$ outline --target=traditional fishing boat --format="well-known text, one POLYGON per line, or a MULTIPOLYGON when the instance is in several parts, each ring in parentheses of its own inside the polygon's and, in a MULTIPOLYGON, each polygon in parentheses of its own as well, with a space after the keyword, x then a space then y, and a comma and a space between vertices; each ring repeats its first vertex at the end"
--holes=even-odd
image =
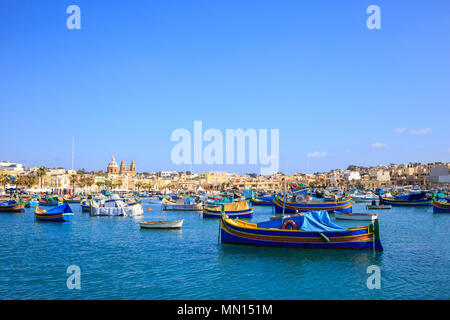
POLYGON ((378 214, 360 213, 335 213, 334 215, 336 219, 347 220, 353 220, 368 221, 372 221, 378 218, 378 214))
POLYGON ((64 222, 71 221, 73 217, 73 214, 70 206, 66 203, 51 209, 47 210, 48 211, 39 209, 39 207, 36 207, 35 211, 35 215, 36 219, 41 221, 64 222))
POLYGON ((427 206, 431 205, 431 200, 426 197, 424 193, 420 192, 422 193, 415 193, 399 196, 394 197, 392 198, 388 197, 380 199, 380 204, 383 204, 395 206, 427 206))
POLYGON ((433 212, 436 213, 450 213, 450 202, 444 203, 446 202, 437 201, 433 200, 432 202, 433 208, 433 212))
POLYGON ((140 222, 140 227, 144 229, 180 229, 182 226, 184 220, 178 220, 174 221, 148 221, 140 222))
POLYGON ((221 243, 238 244, 242 245, 276 247, 291 248, 318 249, 358 249, 383 250, 380 239, 379 232, 379 225, 377 219, 368 226, 349 228, 344 228, 332 223, 326 211, 311 211, 300 215, 292 216, 287 219, 275 219, 259 223, 250 223, 242 221, 238 219, 232 219, 226 215, 222 215, 219 234, 221 243))
POLYGON ((91 204, 90 201, 86 200, 82 200, 80 203, 82 210, 82 212, 90 212, 91 208, 91 204))
POLYGON ((56 197, 49 197, 47 198, 40 198, 38 199, 40 207, 41 206, 57 206, 61 204, 62 204, 63 200, 62 198, 56 197))
POLYGON ((80 203, 81 200, 83 200, 79 197, 63 197, 63 202, 66 203, 80 203))
POLYGON ((7 212, 11 213, 18 212, 24 212, 25 210, 25 204, 23 201, 9 200, 0 203, 0 212, 7 212))
POLYGON ((274 202, 274 198, 271 194, 271 196, 259 197, 257 197, 250 199, 252 205, 257 206, 272 206, 274 202))
POLYGON ((91 200, 91 206, 90 215, 95 216, 139 216, 143 215, 143 207, 141 203, 130 204, 130 205, 119 199, 109 199, 107 200, 102 200, 98 202, 94 200, 91 200))
POLYGON ((351 198, 347 198, 340 200, 336 201, 324 202, 315 202, 305 201, 301 202, 293 201, 288 201, 284 202, 284 198, 280 196, 276 196, 274 200, 275 208, 275 213, 293 213, 311 211, 324 210, 330 213, 337 212, 352 212, 352 202, 351 198))
POLYGON ((250 218, 253 216, 254 208, 250 207, 247 200, 243 201, 225 204, 220 204, 222 205, 216 207, 212 207, 204 206, 203 211, 203 217, 206 218, 214 217, 215 218, 220 218, 223 212, 231 218, 250 218))

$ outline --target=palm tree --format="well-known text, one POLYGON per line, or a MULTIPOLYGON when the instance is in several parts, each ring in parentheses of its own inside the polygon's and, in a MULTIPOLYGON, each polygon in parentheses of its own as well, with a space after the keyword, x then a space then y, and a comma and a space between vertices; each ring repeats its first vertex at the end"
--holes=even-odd
POLYGON ((36 176, 40 179, 40 187, 42 190, 43 178, 46 174, 46 168, 45 166, 41 166, 36 172, 36 176))
POLYGON ((31 174, 30 174, 28 175, 27 175, 24 183, 27 188, 31 188, 36 182, 37 178, 35 175, 31 174))
POLYGON ((6 185, 10 183, 11 179, 11 176, 7 174, 1 174, 0 177, 0 183, 3 187, 3 188, 6 192, 6 185))
POLYGON ((72 174, 70 177, 70 184, 72 185, 73 195, 75 192, 75 185, 78 183, 79 179, 77 175, 76 174, 72 174))

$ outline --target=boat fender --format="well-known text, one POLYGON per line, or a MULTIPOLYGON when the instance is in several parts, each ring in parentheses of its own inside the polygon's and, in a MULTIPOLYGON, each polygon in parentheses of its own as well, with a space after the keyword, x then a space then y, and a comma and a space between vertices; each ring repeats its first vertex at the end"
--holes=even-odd
POLYGON ((282 226, 282 229, 285 230, 287 226, 288 225, 292 225, 292 229, 295 230, 297 230, 297 226, 295 222, 292 220, 288 220, 284 222, 282 226))

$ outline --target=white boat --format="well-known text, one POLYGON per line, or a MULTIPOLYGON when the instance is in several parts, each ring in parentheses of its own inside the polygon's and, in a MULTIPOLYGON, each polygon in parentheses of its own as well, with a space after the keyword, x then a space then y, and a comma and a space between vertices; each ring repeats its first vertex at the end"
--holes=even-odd
POLYGON ((182 226, 184 220, 178 220, 174 221, 148 221, 140 222, 140 227, 146 229, 180 229, 182 226))
POLYGON ((161 208, 164 212, 165 210, 170 211, 202 211, 203 207, 202 203, 186 203, 185 199, 178 199, 174 202, 168 200, 164 198, 162 201, 162 205, 161 208))
POLYGON ((359 192, 351 195, 352 199, 352 201, 356 202, 360 202, 371 201, 379 199, 379 197, 375 194, 371 192, 359 192))
POLYGON ((334 215, 336 219, 347 220, 357 220, 372 221, 378 218, 378 214, 362 213, 334 213, 334 215))
POLYGON ((112 199, 107 200, 102 200, 98 202, 94 200, 91 201, 91 208, 90 215, 97 216, 139 216, 143 215, 143 208, 141 203, 127 204, 122 200, 112 199))

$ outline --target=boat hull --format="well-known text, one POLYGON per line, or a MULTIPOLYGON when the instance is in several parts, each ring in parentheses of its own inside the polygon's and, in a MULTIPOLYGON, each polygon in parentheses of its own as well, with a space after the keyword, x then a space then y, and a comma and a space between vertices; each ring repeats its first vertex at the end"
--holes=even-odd
POLYGON ((432 202, 433 208, 433 213, 450 213, 450 203, 443 203, 435 201, 432 202))
POLYGON ((24 202, 16 202, 16 203, 1 205, 0 206, 0 213, 11 213, 24 212, 25 210, 25 206, 24 202))
MULTIPOLYGON (((225 214, 231 218, 252 218, 253 216, 254 209, 253 208, 249 208, 249 209, 238 211, 225 211, 225 214)), ((203 217, 206 218, 219 218, 222 216, 222 212, 214 210, 211 210, 205 207, 203 210, 203 217)))
POLYGON ((272 206, 273 204, 273 202, 271 201, 265 201, 258 199, 250 199, 251 204, 255 206, 272 206))
POLYGON ((59 214, 40 214, 36 213, 35 215, 37 220, 41 221, 60 222, 67 222, 72 220, 73 216, 74 215, 69 213, 67 214, 63 213, 59 214))
POLYGON ((141 222, 139 226, 143 229, 181 229, 184 220, 178 220, 176 221, 167 221, 147 222, 141 222))
POLYGON ((382 201, 383 204, 394 206, 427 206, 431 205, 431 201, 426 199, 410 201, 411 200, 405 200, 390 198, 383 198, 382 201))
POLYGON ((321 210, 325 210, 330 213, 339 212, 352 212, 352 203, 351 198, 346 199, 342 201, 324 202, 311 202, 299 203, 287 202, 283 204, 283 199, 276 197, 274 202, 275 206, 275 213, 283 213, 283 207, 284 205, 284 213, 293 213, 311 211, 321 210))
POLYGON ((375 250, 382 251, 383 249, 379 238, 378 225, 377 219, 374 224, 373 231, 370 230, 371 226, 348 229, 348 232, 315 232, 292 230, 269 229, 247 228, 241 227, 237 224, 232 222, 232 220, 222 217, 220 228, 220 243, 270 247, 308 249, 354 249, 375 250))

